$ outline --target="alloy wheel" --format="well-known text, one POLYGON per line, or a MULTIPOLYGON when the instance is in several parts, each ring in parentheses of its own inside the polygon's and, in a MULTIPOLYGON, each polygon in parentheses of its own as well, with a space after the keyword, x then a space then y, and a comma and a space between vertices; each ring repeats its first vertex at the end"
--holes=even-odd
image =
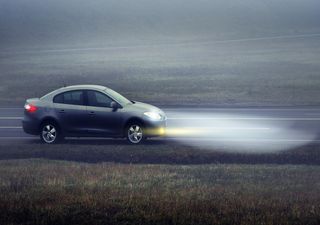
POLYGON ((142 128, 138 125, 131 125, 128 129, 128 135, 127 133, 128 137, 127 135, 129 141, 134 144, 138 144, 143 138, 143 132, 142 128))
POLYGON ((55 141, 57 137, 57 132, 56 128, 52 125, 50 124, 46 124, 48 125, 43 126, 42 133, 42 137, 43 141, 49 144, 55 142, 55 141))

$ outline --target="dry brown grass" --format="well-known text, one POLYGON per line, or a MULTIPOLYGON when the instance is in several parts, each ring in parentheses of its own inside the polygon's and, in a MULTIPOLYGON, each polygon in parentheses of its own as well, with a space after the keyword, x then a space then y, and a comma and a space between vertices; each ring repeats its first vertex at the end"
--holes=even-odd
POLYGON ((319 195, 320 166, 270 165, 224 165, 218 164, 196 165, 140 165, 107 163, 93 164, 29 159, 31 160, 12 160, 0 162, 0 224, 130 224, 268 224, 319 224, 320 218, 319 195))

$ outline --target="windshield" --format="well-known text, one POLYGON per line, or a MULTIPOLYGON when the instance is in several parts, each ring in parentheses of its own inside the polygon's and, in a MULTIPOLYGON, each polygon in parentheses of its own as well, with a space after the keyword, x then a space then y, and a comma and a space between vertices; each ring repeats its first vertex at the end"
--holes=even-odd
POLYGON ((132 102, 120 94, 116 92, 111 89, 107 89, 109 88, 105 89, 105 92, 111 97, 115 100, 122 105, 125 105, 130 103, 132 102))

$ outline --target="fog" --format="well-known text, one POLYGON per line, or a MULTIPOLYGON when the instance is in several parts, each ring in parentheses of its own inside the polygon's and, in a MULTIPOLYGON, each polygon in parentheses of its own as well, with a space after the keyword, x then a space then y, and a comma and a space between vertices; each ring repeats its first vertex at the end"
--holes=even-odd
POLYGON ((47 48, 52 49, 67 47, 84 47, 121 46, 145 44, 161 44, 249 38, 254 38, 267 36, 290 35, 309 34, 320 33, 319 19, 320 0, 246 0, 236 1, 214 0, 163 0, 159 1, 141 0, 97 0, 93 1, 81 0, 0 0, 0 49, 23 48, 47 48))
MULTIPOLYGON (((245 153, 260 153, 279 152, 299 147, 311 143, 317 139, 318 128, 304 122, 304 125, 299 124, 299 129, 294 128, 300 121, 295 121, 291 118, 279 118, 279 116, 263 116, 263 112, 260 116, 247 113, 222 113, 212 112, 204 113, 177 111, 171 111, 168 117, 168 126, 166 130, 166 135, 169 140, 174 140, 180 143, 196 147, 200 147, 208 150, 217 149, 221 151, 245 153)), ((299 118, 303 120, 305 118, 299 118)))
MULTIPOLYGON (((26 98, 37 97, 64 85, 91 83, 106 85, 134 100, 163 105, 262 105, 319 105, 320 37, 320 0, 240 0, 236 1, 216 0, 82 0, 0 0, 0 102, 7 105, 16 103, 23 104, 26 98)), ((180 120, 169 126, 168 137, 177 138, 184 144, 215 146, 222 145, 228 149, 253 149, 261 151, 280 151, 309 143, 316 138, 316 132, 294 130, 291 122, 278 124, 274 121, 245 120, 233 119, 228 115, 209 114, 205 115, 179 112, 180 120), (206 116, 213 118, 208 120, 191 120, 188 118, 206 118, 206 116), (285 147, 281 141, 285 139, 290 140, 285 147)))

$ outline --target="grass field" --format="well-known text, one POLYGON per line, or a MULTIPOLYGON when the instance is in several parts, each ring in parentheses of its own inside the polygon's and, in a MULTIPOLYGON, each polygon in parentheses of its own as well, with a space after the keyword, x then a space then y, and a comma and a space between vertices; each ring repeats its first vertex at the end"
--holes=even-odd
POLYGON ((319 192, 320 166, 219 164, 187 165, 154 165, 146 164, 140 165, 105 163, 91 164, 72 162, 31 159, 27 160, 0 160, 0 224, 7 224, 118 224, 243 224, 247 225, 270 224, 319 224, 320 220, 319 192))
POLYGON ((128 146, 120 141, 82 142, 69 142, 54 146, 43 146, 37 142, 26 144, 7 144, 3 141, 0 146, 0 224, 91 224, 242 224, 248 225, 269 224, 319 224, 320 220, 319 192, 320 168, 318 145, 309 145, 289 151, 266 154, 226 153, 218 149, 210 151, 170 143, 166 144, 154 142, 139 146, 128 146))

